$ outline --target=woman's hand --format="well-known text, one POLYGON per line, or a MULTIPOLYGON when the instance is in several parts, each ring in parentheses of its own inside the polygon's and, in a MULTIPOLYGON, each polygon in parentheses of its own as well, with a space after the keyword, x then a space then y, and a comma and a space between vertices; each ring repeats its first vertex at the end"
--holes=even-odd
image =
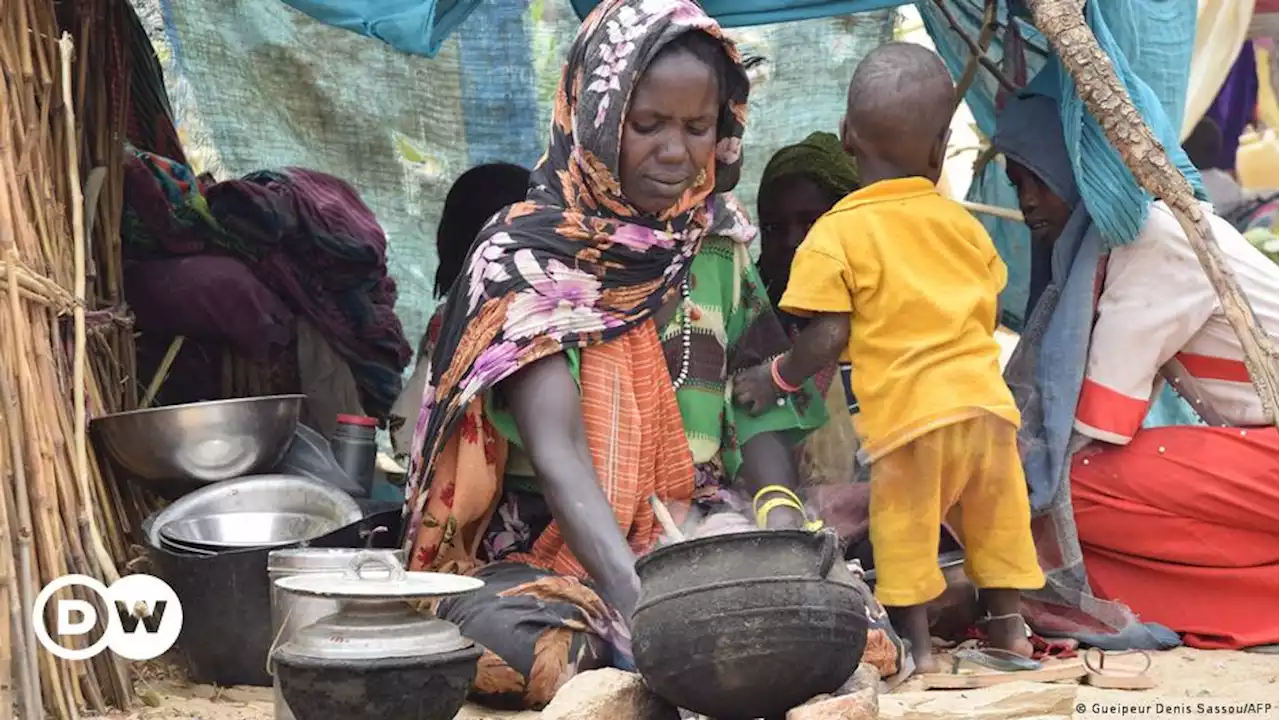
POLYGON ((776 404, 780 396, 779 389, 773 379, 770 364, 762 364, 742 371, 733 377, 733 393, 735 402, 753 415, 760 415, 776 404))
POLYGON ((578 390, 565 356, 558 354, 532 363, 501 383, 500 387, 510 408, 544 496, 568 547, 586 570, 604 598, 629 622, 639 597, 640 583, 634 568, 634 557, 618 526, 613 509, 600 488, 587 443, 578 390))

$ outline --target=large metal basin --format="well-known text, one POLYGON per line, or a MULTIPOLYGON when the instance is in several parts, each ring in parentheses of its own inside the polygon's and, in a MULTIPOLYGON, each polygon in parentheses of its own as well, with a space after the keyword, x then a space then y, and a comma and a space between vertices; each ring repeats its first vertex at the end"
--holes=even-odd
POLYGON ((149 483, 163 494, 173 495, 170 486, 175 481, 188 488, 270 470, 282 459, 293 439, 305 395, 280 395, 185 404, 112 414, 92 420, 91 428, 97 445, 133 479, 149 483))
POLYGON ((172 521, 160 528, 161 538, 169 544, 217 551, 237 548, 285 545, 318 537, 340 528, 346 524, 335 519, 308 513, 268 511, 218 513, 172 521))
MULTIPOLYGON (((215 549, 212 545, 227 549, 250 546, 264 540, 263 533, 274 527, 284 529, 295 516, 306 516, 326 526, 315 531, 314 537, 358 521, 363 515, 357 503, 346 493, 319 480, 285 475, 261 475, 220 482, 198 490, 171 504, 158 514, 149 530, 148 543, 161 548, 165 539, 207 550, 215 549), (240 515, 244 514, 288 516, 280 526, 274 521, 263 521, 262 527, 247 527, 240 523, 210 523, 207 518, 240 515), (207 535, 195 537, 182 531, 219 532, 217 539, 207 535), (171 526, 182 535, 163 537, 171 526)), ((261 542, 263 546, 277 545, 281 542, 261 542)), ((286 542, 293 542, 309 538, 295 537, 286 542)))

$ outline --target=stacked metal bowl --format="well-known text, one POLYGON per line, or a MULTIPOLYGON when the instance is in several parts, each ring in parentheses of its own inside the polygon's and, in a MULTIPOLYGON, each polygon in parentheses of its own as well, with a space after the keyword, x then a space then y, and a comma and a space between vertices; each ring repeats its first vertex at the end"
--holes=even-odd
POLYGON ((91 425, 95 445, 112 459, 127 479, 140 483, 168 500, 175 500, 194 490, 212 483, 269 471, 284 457, 293 441, 305 395, 279 395, 183 404, 117 413, 96 418, 91 425))
POLYGON ((343 491, 319 480, 290 475, 259 475, 216 483, 185 496, 154 516, 144 528, 149 544, 175 554, 207 556, 256 548, 271 548, 295 544, 323 536, 360 520, 363 514, 356 501, 343 491))

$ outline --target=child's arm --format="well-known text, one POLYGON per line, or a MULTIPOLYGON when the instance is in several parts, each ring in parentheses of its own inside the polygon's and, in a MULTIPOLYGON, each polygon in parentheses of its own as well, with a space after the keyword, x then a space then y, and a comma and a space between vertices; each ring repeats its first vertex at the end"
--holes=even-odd
POLYGON ((858 225, 850 222, 847 216, 841 221, 827 216, 815 223, 795 253, 788 285, 780 304, 780 309, 810 317, 808 325, 795 339, 791 350, 772 362, 743 371, 734 377, 734 400, 753 414, 758 414, 771 403, 779 404, 781 394, 795 392, 806 381, 825 367, 835 364, 848 343, 855 285, 845 243, 856 241, 858 225))
POLYGON ((734 378, 734 399, 753 414, 759 414, 778 401, 782 394, 793 391, 824 368, 835 364, 848 343, 850 332, 850 315, 843 313, 823 313, 812 316, 806 327, 795 340, 793 349, 774 361, 744 371, 734 378))

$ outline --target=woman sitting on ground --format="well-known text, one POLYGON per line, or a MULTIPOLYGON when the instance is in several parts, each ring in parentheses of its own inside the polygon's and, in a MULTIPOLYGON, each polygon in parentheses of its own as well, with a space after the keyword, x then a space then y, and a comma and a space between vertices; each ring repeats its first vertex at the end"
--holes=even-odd
MULTIPOLYGON (((496 706, 543 706, 574 672, 595 667, 630 664, 628 623, 640 593, 634 558, 651 550, 661 534, 648 498, 718 516, 751 512, 752 499, 790 498, 796 481, 790 448, 825 420, 823 406, 809 389, 753 418, 730 403, 726 386, 731 373, 784 351, 789 346, 746 251, 754 230, 727 192, 737 183, 748 86, 736 49, 693 1, 606 0, 586 19, 568 56, 555 106, 550 149, 534 174, 528 201, 513 206, 481 234, 449 298, 414 441, 406 543, 411 569, 473 574, 487 583, 474 595, 440 602, 438 613, 486 648, 473 689, 477 699, 496 706)), ((795 503, 783 503, 755 522, 770 528, 800 528, 806 519, 795 503)), ((874 653, 896 662, 897 646, 869 638, 874 653)))
MULTIPOLYGON (((1047 286, 1031 287, 1028 327, 1006 373, 1023 409, 1027 475, 1034 505, 1048 508, 1035 522, 1038 548, 1049 580, 1048 606, 1030 617, 1041 629, 1068 632, 1096 644, 1153 646, 1177 641, 1155 627, 1155 642, 1125 632, 1139 628, 1125 604, 1143 620, 1168 626, 1193 647, 1234 649, 1277 642, 1276 598, 1280 591, 1278 540, 1278 440, 1275 418, 1267 417, 1246 370, 1243 350, 1183 230, 1166 204, 1154 201, 1134 242, 1106 251, 1076 183, 1054 99, 1032 95, 1011 100, 999 118, 994 144, 1004 157, 1032 238, 1033 266, 1052 267, 1047 286), (1142 427, 1163 375, 1210 426, 1142 427)), ((1280 270, 1204 204, 1215 241, 1265 332, 1274 340, 1280 332, 1280 270)))
MULTIPOLYGON (((464 262, 472 244, 486 223, 507 206, 523 201, 529 189, 530 170, 510 163, 492 163, 472 167, 457 178, 448 192, 437 228, 436 246, 438 265, 434 280, 434 297, 438 300, 445 296, 462 272, 464 262)), ((390 422, 392 444, 398 453, 408 453, 414 429, 412 421, 416 420, 427 378, 425 359, 429 358, 440 333, 444 304, 440 303, 429 320, 418 347, 415 368, 410 380, 392 408, 390 422)))

